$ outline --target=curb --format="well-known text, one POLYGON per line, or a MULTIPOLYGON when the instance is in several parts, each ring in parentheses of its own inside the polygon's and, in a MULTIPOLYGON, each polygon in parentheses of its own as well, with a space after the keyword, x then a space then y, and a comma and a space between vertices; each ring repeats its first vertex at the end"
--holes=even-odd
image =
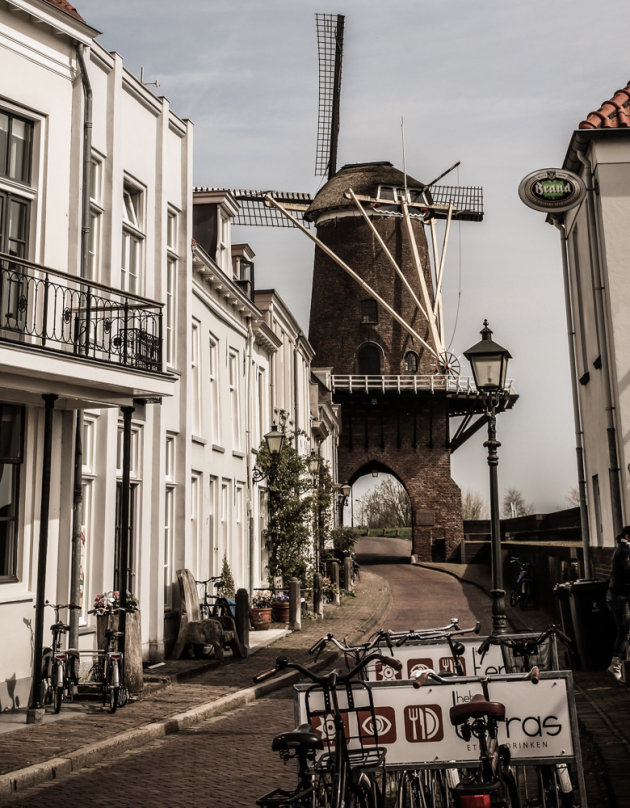
MULTIPOLYGON (((47 761, 0 775, 0 797, 14 795, 25 789, 69 774, 104 759, 110 751, 124 751, 180 731, 211 717, 217 716, 252 702, 291 683, 299 678, 299 671, 290 671, 266 682, 234 692, 180 713, 135 729, 128 730, 47 761)), ((383 580, 383 598, 378 608, 360 627, 350 639, 350 644, 355 644, 377 625, 388 608, 391 596, 387 583, 383 580)), ((316 671, 326 667, 339 657, 339 652, 330 652, 312 665, 308 666, 310 670, 316 671)))

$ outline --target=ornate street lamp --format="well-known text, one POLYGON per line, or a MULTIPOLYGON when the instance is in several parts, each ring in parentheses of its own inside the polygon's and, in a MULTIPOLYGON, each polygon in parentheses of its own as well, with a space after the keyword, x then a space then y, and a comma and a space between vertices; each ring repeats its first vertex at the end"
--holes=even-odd
POLYGON ((271 458, 272 465, 268 471, 263 471, 257 467, 253 468, 252 475, 253 482, 259 482, 275 471, 279 458, 281 454, 285 439, 285 434, 277 428, 276 424, 272 423, 271 430, 263 436, 271 458))
POLYGON ((343 524, 343 509, 347 503, 349 496, 351 492, 351 486, 347 483, 342 485, 338 487, 337 499, 339 507, 339 525, 342 526, 343 524))
POLYGON ((506 397, 505 383, 508 361, 511 357, 509 351, 493 341, 487 320, 484 320, 484 326, 481 332, 482 340, 463 353, 471 365, 476 386, 483 402, 488 426, 488 439, 483 446, 487 447, 490 485, 492 598, 492 634, 505 634, 507 630, 507 621, 505 611, 505 593, 503 587, 503 580, 497 470, 498 462, 497 448, 501 445, 496 439, 496 412, 506 397))

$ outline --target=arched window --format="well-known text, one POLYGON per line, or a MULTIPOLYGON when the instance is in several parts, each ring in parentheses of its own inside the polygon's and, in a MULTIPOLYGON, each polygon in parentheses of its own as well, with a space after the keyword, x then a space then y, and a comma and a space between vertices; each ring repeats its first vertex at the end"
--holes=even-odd
POLYGON ((361 301, 360 305, 361 323, 368 324, 374 324, 378 323, 378 313, 377 302, 372 297, 361 301))
POLYGON ((414 351, 409 351, 405 355, 403 364, 405 373, 416 373, 418 369, 418 356, 414 351))
POLYGON ((359 350, 357 357, 359 375, 379 375, 381 372, 381 354, 379 349, 376 345, 368 343, 359 350))

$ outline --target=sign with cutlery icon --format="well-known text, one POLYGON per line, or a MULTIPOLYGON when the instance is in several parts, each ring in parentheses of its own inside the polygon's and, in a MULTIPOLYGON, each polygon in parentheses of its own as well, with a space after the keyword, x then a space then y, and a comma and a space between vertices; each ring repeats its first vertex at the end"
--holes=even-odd
MULTIPOLYGON (((478 760, 479 750, 475 737, 466 742, 450 722, 449 710, 455 705, 469 703, 476 694, 482 694, 482 686, 477 676, 451 677, 443 683, 429 681, 417 690, 409 681, 379 681, 353 692, 353 705, 349 706, 345 689, 339 689, 337 695, 344 720, 344 730, 351 749, 359 745, 361 735, 363 745, 374 743, 373 728, 377 731, 378 745, 387 748, 387 766, 435 764, 440 761, 468 764, 478 760), (365 699, 370 692, 374 707, 374 719, 365 699)), ((490 699, 505 704, 506 720, 498 724, 498 741, 507 745, 515 762, 542 763, 574 760, 576 753, 575 739, 579 737, 570 672, 542 672, 540 682, 535 684, 518 674, 489 676, 488 684, 490 699)), ((332 716, 324 710, 323 695, 313 686, 296 685, 298 700, 297 720, 301 723, 309 721, 320 735, 335 731, 332 716), (309 712, 306 709, 306 693, 308 689, 309 712)))

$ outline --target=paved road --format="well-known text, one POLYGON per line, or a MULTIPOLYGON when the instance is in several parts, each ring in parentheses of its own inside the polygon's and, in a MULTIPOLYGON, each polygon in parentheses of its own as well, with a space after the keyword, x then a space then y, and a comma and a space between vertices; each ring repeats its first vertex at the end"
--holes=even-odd
MULTIPOLYGON (((33 789, 7 801, 14 808, 54 808, 58 806, 81 805, 90 808, 191 808, 253 808, 256 797, 271 789, 292 783, 293 763, 285 767, 270 749, 271 736, 293 724, 293 705, 291 692, 282 692, 222 717, 207 721, 195 727, 73 774, 63 780, 33 789)), ((371 539, 360 543, 360 561, 387 579, 392 591, 392 603, 383 621, 382 626, 406 628, 445 624, 451 616, 458 616, 462 625, 471 624, 476 619, 489 622, 488 604, 476 588, 440 573, 408 565, 409 543, 401 540, 371 539)))
POLYGON ((401 539, 365 538, 358 545, 358 561, 387 580, 392 594, 391 603, 382 625, 392 629, 422 628, 445 625, 451 617, 458 617, 462 628, 474 625, 476 620, 481 621, 481 633, 489 633, 491 629, 491 608, 489 598, 473 584, 463 583, 456 578, 434 570, 419 568, 408 563, 410 555, 410 542, 401 539))

